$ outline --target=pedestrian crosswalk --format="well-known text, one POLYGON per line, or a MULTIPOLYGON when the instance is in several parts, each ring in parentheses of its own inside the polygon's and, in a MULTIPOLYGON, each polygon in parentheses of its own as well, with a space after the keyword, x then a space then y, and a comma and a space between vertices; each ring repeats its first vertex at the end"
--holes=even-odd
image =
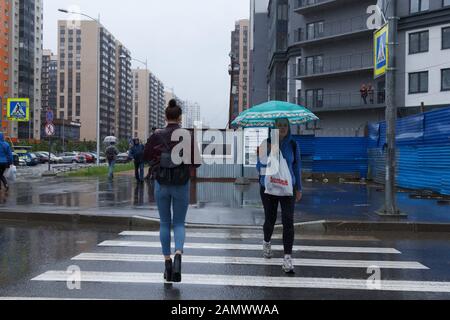
MULTIPOLYGON (((221 287, 226 288, 255 288, 263 290, 282 288, 294 290, 313 289, 353 290, 360 291, 450 293, 450 282, 441 281, 421 281, 422 277, 412 280, 410 275, 421 274, 431 271, 429 267, 418 261, 409 261, 403 258, 404 253, 396 248, 390 248, 377 239, 369 237, 356 238, 340 236, 323 240, 316 236, 306 240, 297 240, 294 247, 295 267, 301 270, 294 276, 287 276, 281 271, 283 248, 280 235, 275 235, 273 248, 277 257, 269 260, 261 257, 262 244, 260 242, 262 235, 254 231, 214 231, 204 232, 200 231, 188 232, 183 261, 183 282, 175 286, 221 287), (383 272, 379 279, 371 276, 375 270, 385 270, 389 276, 383 279, 383 272), (392 279, 395 274, 399 279, 392 279)), ((122 231, 117 239, 100 242, 97 249, 92 252, 84 252, 72 258, 70 264, 80 265, 80 282, 87 283, 105 284, 120 286, 125 284, 154 285, 161 285, 165 283, 162 276, 163 261, 160 253, 159 232, 122 231)), ((70 274, 65 270, 56 269, 45 272, 32 279, 32 282, 47 283, 66 283, 70 274)), ((234 299, 232 290, 229 299, 234 299)), ((205 296, 210 299, 215 297, 205 296)))
MULTIPOLYGON (((352 253, 373 253, 396 254, 401 254, 398 250, 391 248, 365 247, 349 247, 327 246, 293 246, 294 251, 329 252, 352 253)), ((257 251, 261 250, 261 245, 251 244, 216 243, 186 243, 185 247, 186 249, 223 250, 240 250, 257 251)), ((130 247, 153 248, 160 248, 160 243, 156 241, 151 242, 145 241, 114 241, 104 241, 98 246, 109 247, 130 247)), ((271 250, 278 251, 283 251, 284 249, 282 245, 273 245, 271 250)))

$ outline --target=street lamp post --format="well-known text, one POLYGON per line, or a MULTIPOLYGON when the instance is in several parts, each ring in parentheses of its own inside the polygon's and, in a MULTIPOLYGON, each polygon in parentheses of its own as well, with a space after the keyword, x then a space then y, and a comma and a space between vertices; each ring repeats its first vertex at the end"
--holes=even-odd
POLYGON ((100 18, 96 19, 88 15, 83 13, 70 11, 63 9, 58 9, 58 11, 63 13, 83 16, 97 23, 97 38, 98 36, 97 43, 97 81, 98 79, 97 88, 97 126, 96 130, 97 140, 97 157, 96 162, 97 166, 100 165, 100 147, 101 143, 100 126, 100 88, 101 84, 100 73, 100 51, 101 47, 100 46, 101 29, 100 18))
POLYGON ((239 67, 240 67, 239 63, 236 62, 236 58, 234 54, 230 52, 229 56, 231 60, 230 69, 229 68, 230 80, 230 102, 229 115, 229 119, 228 128, 231 128, 233 114, 234 98, 233 90, 234 76, 236 71, 239 71, 239 67))

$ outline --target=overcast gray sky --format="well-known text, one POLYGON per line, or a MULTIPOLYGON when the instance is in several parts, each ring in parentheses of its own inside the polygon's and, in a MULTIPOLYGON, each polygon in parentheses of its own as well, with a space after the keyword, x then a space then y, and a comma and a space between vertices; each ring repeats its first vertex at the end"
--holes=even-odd
POLYGON ((57 54, 57 20, 66 19, 67 15, 57 12, 58 8, 78 8, 82 12, 95 17, 100 14, 102 24, 132 52, 133 58, 144 60, 148 58, 150 68, 165 84, 167 89, 174 88, 175 94, 184 99, 198 102, 202 109, 202 115, 212 127, 224 128, 228 120, 229 92, 229 81, 228 70, 231 33, 236 20, 249 17, 249 0, 243 0, 94 0, 44 0, 44 48, 51 49, 57 54))

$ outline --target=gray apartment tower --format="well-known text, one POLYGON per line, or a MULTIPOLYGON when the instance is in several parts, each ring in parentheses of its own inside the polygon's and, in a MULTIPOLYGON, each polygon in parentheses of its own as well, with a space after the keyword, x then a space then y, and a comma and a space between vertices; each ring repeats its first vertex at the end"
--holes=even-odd
POLYGON ((249 105, 251 107, 266 102, 268 99, 267 79, 268 57, 268 47, 269 47, 267 39, 268 35, 268 6, 269 0, 251 0, 250 5, 249 43, 249 105))
MULTIPOLYGON (((255 1, 251 1, 251 24, 252 32, 250 101, 264 101, 258 90, 265 75, 267 82, 267 99, 289 101, 304 105, 317 114, 322 120, 302 127, 302 133, 320 136, 363 136, 368 123, 385 119, 385 77, 374 78, 374 30, 368 23, 370 16, 369 7, 379 3, 384 10, 389 1, 361 0, 269 0, 266 12, 266 20, 257 14, 255 1), (267 64, 258 54, 258 50, 268 52, 267 64), (267 49, 262 40, 266 32, 269 40, 267 49)), ((398 27, 399 43, 397 50, 396 102, 401 116, 450 104, 450 61, 449 57, 450 39, 450 0, 399 0, 396 7, 396 15, 400 18, 398 27)))
MULTIPOLYGON (((42 107, 41 118, 41 123, 44 124, 46 123, 46 111, 49 109, 53 111, 54 115, 56 115, 57 109, 57 83, 58 61, 57 56, 54 55, 51 50, 44 50, 42 59, 41 82, 41 103, 42 107)), ((45 127, 41 126, 42 130, 45 127)))
POLYGON ((9 133, 12 138, 40 140, 41 130, 41 74, 43 43, 43 0, 21 0, 19 1, 10 1, 11 5, 11 12, 8 13, 10 19, 9 32, 10 45, 9 50, 9 65, 10 69, 9 86, 10 91, 9 96, 13 98, 30 98, 30 122, 16 123, 11 122, 9 128, 9 133))

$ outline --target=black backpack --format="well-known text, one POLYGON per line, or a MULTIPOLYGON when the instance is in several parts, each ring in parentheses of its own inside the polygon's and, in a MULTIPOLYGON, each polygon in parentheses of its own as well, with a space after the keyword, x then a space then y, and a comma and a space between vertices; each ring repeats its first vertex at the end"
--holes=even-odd
POLYGON ((184 164, 178 165, 172 162, 172 150, 163 138, 162 138, 164 149, 161 154, 160 162, 155 172, 155 177, 160 185, 168 185, 181 186, 185 185, 189 182, 190 178, 190 169, 189 165, 184 164))

